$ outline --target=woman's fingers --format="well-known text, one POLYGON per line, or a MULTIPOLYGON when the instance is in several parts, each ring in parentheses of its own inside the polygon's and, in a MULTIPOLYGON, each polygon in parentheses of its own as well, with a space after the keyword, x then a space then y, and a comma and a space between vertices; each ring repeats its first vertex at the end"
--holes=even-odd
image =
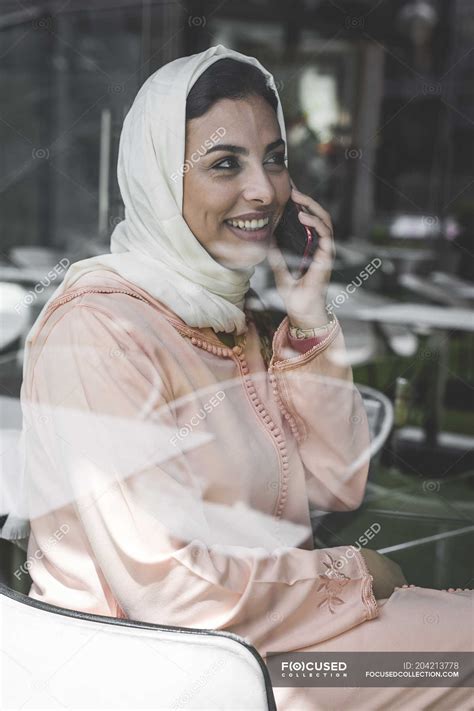
POLYGON ((312 283, 314 287, 327 281, 331 271, 335 254, 335 248, 331 218, 329 214, 314 200, 298 191, 290 179, 292 187, 292 199, 304 209, 298 212, 298 218, 303 225, 313 228, 318 234, 317 247, 311 263, 304 277, 295 280, 288 268, 281 252, 274 243, 270 248, 268 254, 268 261, 274 273, 277 287, 290 293, 298 286, 303 283, 308 286, 312 283))
POLYGON ((313 264, 317 264, 321 267, 328 269, 332 267, 335 251, 334 239, 333 238, 332 233, 320 219, 312 215, 308 215, 307 213, 300 213, 300 221, 304 224, 317 230, 318 236, 318 242, 313 261, 313 264))
POLYGON ((332 231, 322 219, 318 216, 307 213, 300 211, 298 214, 299 220, 304 224, 315 229, 320 237, 326 237, 325 244, 330 247, 330 252, 333 244, 333 235, 332 231))
POLYGON ((293 186, 292 197, 295 202, 309 209, 311 213, 312 213, 321 219, 332 232, 332 221, 328 212, 317 202, 311 197, 299 192, 293 186))
POLYGON ((308 209, 310 213, 302 211, 299 212, 299 218, 301 223, 315 229, 318 233, 319 238, 318 242, 318 246, 312 266, 316 264, 325 268, 331 269, 335 255, 335 246, 331 216, 315 200, 308 196, 301 193, 293 187, 293 196, 296 202, 308 209))

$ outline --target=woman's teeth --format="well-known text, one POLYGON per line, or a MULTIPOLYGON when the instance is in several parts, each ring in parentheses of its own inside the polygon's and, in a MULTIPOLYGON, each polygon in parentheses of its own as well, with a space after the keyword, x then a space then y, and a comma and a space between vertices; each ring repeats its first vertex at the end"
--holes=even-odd
POLYGON ((249 231, 262 229, 264 227, 269 223, 269 217, 263 219, 241 220, 226 220, 230 225, 234 227, 249 231))

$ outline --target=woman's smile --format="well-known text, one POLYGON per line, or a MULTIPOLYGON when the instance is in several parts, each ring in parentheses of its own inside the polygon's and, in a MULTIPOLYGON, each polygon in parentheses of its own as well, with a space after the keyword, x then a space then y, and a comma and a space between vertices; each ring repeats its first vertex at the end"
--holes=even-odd
POLYGON ((225 220, 226 226, 240 239, 247 241, 263 241, 271 237, 273 224, 269 214, 251 213, 252 214, 242 215, 225 220))

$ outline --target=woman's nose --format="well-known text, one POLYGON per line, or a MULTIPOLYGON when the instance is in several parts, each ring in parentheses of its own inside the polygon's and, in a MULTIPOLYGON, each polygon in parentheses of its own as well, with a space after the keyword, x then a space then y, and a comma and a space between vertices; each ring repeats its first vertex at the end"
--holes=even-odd
POLYGON ((270 204, 274 201, 275 195, 275 189, 271 180, 266 172, 263 168, 256 168, 255 170, 249 171, 245 177, 243 196, 247 201, 251 201, 258 202, 262 204, 270 204))

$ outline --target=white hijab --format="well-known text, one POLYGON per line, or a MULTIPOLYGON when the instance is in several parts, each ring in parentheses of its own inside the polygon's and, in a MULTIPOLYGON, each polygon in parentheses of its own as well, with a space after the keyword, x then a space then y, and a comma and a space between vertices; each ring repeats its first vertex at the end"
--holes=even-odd
POLYGON ((47 301, 26 338, 24 358, 24 373, 30 343, 51 300, 73 285, 82 275, 99 268, 117 273, 168 306, 189 325, 197 328, 210 327, 217 331, 242 333, 247 329, 243 310, 244 300, 254 268, 233 270, 219 264, 202 246, 191 231, 182 215, 185 150, 185 115, 187 95, 198 78, 212 64, 222 58, 231 58, 254 65, 261 70, 278 99, 277 115, 283 140, 286 136, 282 109, 273 77, 256 59, 218 45, 201 53, 177 59, 160 68, 146 80, 140 89, 124 121, 120 141, 118 161, 118 180, 125 209, 125 219, 116 226, 111 236, 110 253, 96 256, 75 262, 68 268, 63 281, 47 301))

